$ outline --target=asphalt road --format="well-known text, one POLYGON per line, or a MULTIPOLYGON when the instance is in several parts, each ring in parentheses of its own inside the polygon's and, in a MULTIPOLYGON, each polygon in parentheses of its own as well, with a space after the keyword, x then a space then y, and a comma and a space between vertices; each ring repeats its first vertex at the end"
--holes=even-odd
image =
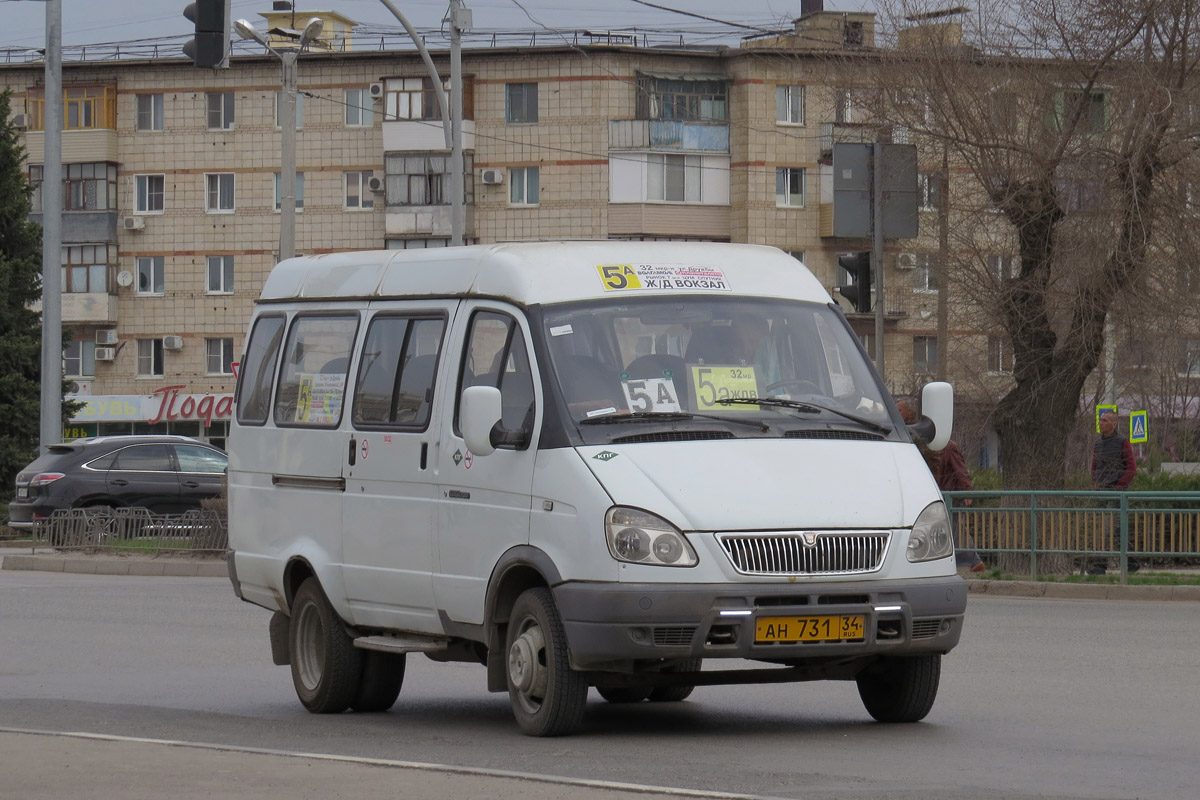
POLYGON ((696 796, 739 794, 795 798, 1136 798, 1172 800, 1194 796, 1200 779, 1196 677, 1200 657, 1200 621, 1195 604, 971 597, 962 645, 944 660, 941 695, 928 720, 917 725, 885 726, 870 722, 851 683, 825 683, 701 688, 684 704, 609 705, 593 694, 581 732, 563 739, 533 739, 517 733, 505 696, 485 692, 482 666, 436 663, 412 655, 401 700, 389 714, 313 716, 294 697, 288 669, 270 664, 266 611, 238 602, 223 579, 98 576, 1 571, 0 584, 0 797, 309 797, 395 795, 402 785, 404 797, 635 797, 634 786, 612 787, 599 781, 691 791, 696 796), (84 732, 109 739, 41 735, 29 732, 84 732), (471 768, 480 772, 412 768, 416 763, 471 768), (575 783, 544 783, 530 776, 558 776, 575 783), (216 747, 164 746, 159 741, 197 743, 216 747), (276 753, 313 754, 324 758, 287 758, 276 753))

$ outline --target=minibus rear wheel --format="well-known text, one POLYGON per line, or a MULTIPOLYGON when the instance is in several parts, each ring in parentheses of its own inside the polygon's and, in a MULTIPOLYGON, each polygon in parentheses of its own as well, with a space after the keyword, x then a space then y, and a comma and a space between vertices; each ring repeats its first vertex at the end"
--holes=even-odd
POLYGON ((560 617, 549 590, 543 586, 526 590, 517 598, 509 618, 506 640, 507 648, 506 679, 514 716, 522 732, 534 736, 556 736, 568 734, 580 724, 586 702, 588 685, 581 675, 569 667, 566 639, 560 617))
MULTIPOLYGON (((690 696, 695 689, 695 685, 684 685, 682 686, 657 687, 649 695, 649 701, 654 702, 679 702, 690 696)), ((698 672, 702 669, 702 658, 684 659, 675 665, 664 670, 664 672, 675 672, 679 673, 698 672)))
POLYGON ((860 673, 856 679, 860 697, 868 713, 879 722, 892 723, 907 723, 920 721, 930 712, 937 695, 940 679, 940 654, 905 657, 898 656, 881 658, 879 662, 860 673))
POLYGON ((296 692, 303 705, 312 713, 341 713, 351 706, 358 695, 363 668, 362 651, 356 648, 315 577, 310 577, 302 583, 293 600, 289 628, 289 643, 292 676, 296 692))
POLYGON ((362 654, 363 669, 356 697, 350 706, 353 710, 359 712, 380 712, 389 710, 395 703, 401 690, 404 678, 406 665, 406 654, 402 653, 395 654, 376 651, 367 651, 362 654))
POLYGON ((648 698, 652 692, 651 687, 618 687, 602 688, 598 687, 597 691, 604 700, 611 703, 633 703, 640 702, 648 698))

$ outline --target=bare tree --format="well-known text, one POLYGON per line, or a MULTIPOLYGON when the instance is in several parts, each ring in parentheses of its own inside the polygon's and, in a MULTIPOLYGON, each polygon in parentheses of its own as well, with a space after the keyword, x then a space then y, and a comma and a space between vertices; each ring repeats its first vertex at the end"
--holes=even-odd
POLYGON ((954 166, 950 258, 943 268, 976 310, 979 327, 993 326, 1012 345, 1012 383, 997 403, 991 418, 1002 447, 1005 485, 1015 488, 1062 486, 1068 438, 1095 397, 1085 397, 1090 377, 1102 362, 1108 318, 1124 295, 1152 289, 1150 278, 1172 260, 1179 221, 1178 180, 1200 143, 1200 93, 1196 72, 1200 51, 1200 0, 1018 0, 980 4, 974 12, 954 17, 936 14, 941 5, 903 0, 878 0, 882 20, 900 35, 894 45, 877 49, 875 81, 889 105, 878 112, 906 126, 920 146, 937 154, 946 146, 954 166), (996 268, 987 254, 1008 252, 1013 268, 996 268))

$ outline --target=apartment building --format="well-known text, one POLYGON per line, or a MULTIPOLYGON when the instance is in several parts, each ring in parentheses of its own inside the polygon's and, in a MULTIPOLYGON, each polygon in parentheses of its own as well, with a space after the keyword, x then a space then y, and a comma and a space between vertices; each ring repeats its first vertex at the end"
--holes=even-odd
MULTIPOLYGON (((834 141, 874 141, 877 129, 859 123, 851 90, 855 56, 873 45, 873 14, 814 11, 799 19, 792 34, 745 41, 740 47, 641 46, 630 40, 463 50, 466 241, 473 243, 544 239, 687 239, 763 243, 790 251, 831 288, 847 280, 838 274, 837 255, 869 249, 869 241, 832 237, 831 151, 834 141)), ((174 432, 222 443, 228 427, 236 369, 252 304, 277 257, 280 219, 280 60, 275 56, 234 54, 227 70, 196 69, 186 58, 64 61, 64 279, 65 371, 85 405, 67 433, 174 432)), ((336 14, 338 41, 300 56, 297 128, 296 249, 305 254, 361 249, 446 246, 451 238, 450 168, 434 86, 416 51, 356 47, 346 19, 336 14)), ((932 374, 936 360, 935 284, 916 240, 889 242, 884 268, 889 286, 885 336, 887 381, 904 392, 932 374)), ((0 64, 0 87, 12 89, 35 189, 42 175, 44 86, 41 63, 0 64)), ((844 304, 869 349, 873 348, 874 320, 844 304)), ((921 231, 936 224, 936 203, 926 175, 921 231)), ((449 89, 449 54, 435 50, 434 62, 449 89)), ((36 191, 34 216, 43 211, 36 191)))

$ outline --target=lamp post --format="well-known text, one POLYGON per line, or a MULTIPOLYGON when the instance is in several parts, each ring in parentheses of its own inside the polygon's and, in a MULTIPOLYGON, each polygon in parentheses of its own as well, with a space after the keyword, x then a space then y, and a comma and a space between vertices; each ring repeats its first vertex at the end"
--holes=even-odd
POLYGON ((320 35, 323 28, 323 21, 315 16, 306 23, 294 50, 273 48, 265 36, 244 19, 237 20, 234 27, 241 38, 252 39, 280 58, 282 69, 282 93, 280 113, 281 143, 279 261, 293 257, 295 253, 296 161, 296 132, 297 64, 298 56, 307 44, 320 35))

